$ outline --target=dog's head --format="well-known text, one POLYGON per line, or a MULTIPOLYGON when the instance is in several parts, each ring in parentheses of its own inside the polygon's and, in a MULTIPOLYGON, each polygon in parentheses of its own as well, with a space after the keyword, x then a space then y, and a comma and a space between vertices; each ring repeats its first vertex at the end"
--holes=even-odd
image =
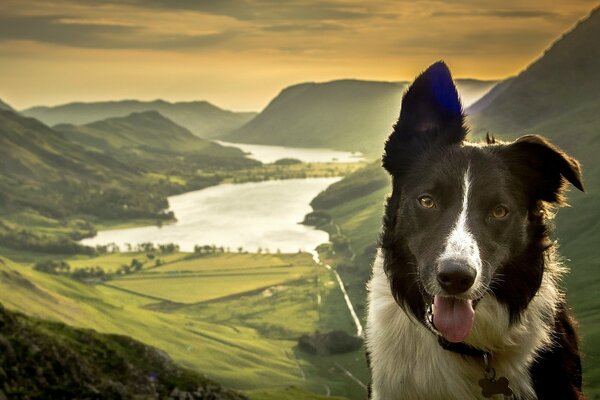
POLYGON ((544 269, 544 253, 549 245, 544 215, 548 205, 561 205, 567 180, 583 191, 580 167, 577 161, 539 136, 529 135, 510 143, 498 143, 489 137, 486 144, 476 145, 465 142, 467 131, 461 104, 449 71, 444 63, 440 62, 433 65, 417 78, 403 97, 400 117, 386 144, 383 165, 393 178, 393 190, 387 204, 381 243, 385 253, 384 267, 397 303, 423 321, 427 309, 433 304, 435 326, 448 341, 461 342, 470 334, 476 304, 485 295, 495 296, 498 301, 507 305, 513 319, 518 318, 540 286, 544 269))

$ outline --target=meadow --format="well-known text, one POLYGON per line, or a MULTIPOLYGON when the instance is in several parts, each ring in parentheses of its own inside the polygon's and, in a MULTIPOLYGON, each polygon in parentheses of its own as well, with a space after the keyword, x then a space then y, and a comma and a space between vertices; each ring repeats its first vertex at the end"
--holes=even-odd
POLYGON ((367 377, 366 364, 362 351, 332 356, 318 356, 305 353, 297 348, 297 340, 302 334, 337 329, 353 332, 354 327, 339 289, 330 272, 314 262, 311 254, 245 254, 229 253, 198 256, 179 252, 160 256, 165 264, 157 267, 147 260, 147 253, 108 254, 97 257, 76 256, 66 259, 73 270, 96 264, 109 271, 134 259, 145 261, 139 272, 117 277, 96 285, 82 283, 65 276, 53 275, 35 271, 30 264, 14 262, 5 258, 0 259, 0 301, 8 308, 46 319, 61 321, 76 327, 89 328, 105 333, 124 334, 165 351, 180 365, 204 373, 210 378, 233 388, 245 390, 252 399, 304 399, 329 394, 355 399, 364 397, 364 389, 349 373, 364 383, 367 377))

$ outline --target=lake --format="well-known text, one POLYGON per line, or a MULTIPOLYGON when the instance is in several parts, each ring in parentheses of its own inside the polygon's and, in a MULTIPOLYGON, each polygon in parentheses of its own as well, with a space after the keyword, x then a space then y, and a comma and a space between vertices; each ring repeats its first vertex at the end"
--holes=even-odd
POLYGON ((215 141, 218 143, 225 146, 235 147, 239 148, 246 153, 248 153, 248 157, 264 163, 272 163, 283 158, 291 158, 298 159, 304 162, 356 162, 364 160, 361 153, 318 148, 297 148, 278 146, 234 143, 221 141, 215 141))
POLYGON ((193 251, 194 245, 213 245, 227 247, 236 252, 239 246, 249 251, 255 251, 259 248, 285 252, 312 251, 318 245, 328 241, 328 235, 324 232, 299 224, 307 213, 313 210, 308 204, 317 194, 341 178, 308 178, 244 183, 240 184, 225 184, 183 194, 169 197, 170 210, 174 212, 178 222, 161 227, 153 226, 134 228, 100 231, 96 237, 83 240, 82 244, 93 246, 115 243, 124 251, 126 242, 133 245, 146 242, 178 244, 183 251, 193 251))

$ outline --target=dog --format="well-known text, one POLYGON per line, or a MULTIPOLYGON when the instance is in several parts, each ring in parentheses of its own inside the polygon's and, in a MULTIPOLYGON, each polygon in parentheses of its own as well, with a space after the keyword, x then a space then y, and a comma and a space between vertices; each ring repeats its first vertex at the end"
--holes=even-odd
POLYGON ((416 79, 404 94, 399 118, 386 142, 382 163, 392 178, 392 191, 387 199, 378 249, 368 287, 368 311, 366 333, 366 347, 371 375, 370 398, 374 400, 525 399, 582 399, 581 364, 575 323, 558 283, 566 269, 557 253, 549 221, 557 207, 565 204, 564 193, 569 182, 583 192, 582 174, 579 162, 540 136, 526 135, 510 143, 502 143, 488 135, 484 143, 476 144, 466 141, 465 117, 457 91, 447 66, 441 61, 432 65, 416 79))

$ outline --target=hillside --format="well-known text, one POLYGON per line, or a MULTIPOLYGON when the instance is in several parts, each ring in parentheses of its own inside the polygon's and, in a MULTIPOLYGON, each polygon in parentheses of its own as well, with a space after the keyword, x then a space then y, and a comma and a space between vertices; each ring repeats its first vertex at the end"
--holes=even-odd
MULTIPOLYGON (((304 83, 286 88, 256 117, 239 129, 223 137, 227 141, 246 143, 281 145, 295 147, 320 147, 363 152, 369 155, 381 153, 384 138, 388 135, 398 115, 401 97, 406 84, 402 83, 361 81, 357 80, 340 80, 324 83, 304 83)), ((496 83, 471 80, 459 82, 462 95, 469 101, 473 101, 492 87, 496 83)))
POLYGON ((10 111, 14 111, 14 109, 9 105, 1 100, 0 101, 0 110, 10 111))
POLYGON ((256 113, 246 112, 233 112, 219 108, 206 101, 182 102, 171 103, 161 100, 146 102, 134 100, 119 101, 82 103, 72 103, 51 107, 41 106, 29 108, 21 111, 23 115, 34 117, 50 126, 63 123, 79 125, 114 117, 123 117, 135 112, 156 111, 189 130, 198 137, 209 138, 220 136, 238 128, 254 117, 256 113))
POLYGON ((599 104, 600 80, 597 73, 600 69, 600 46, 596 43, 600 33, 600 8, 593 11, 588 18, 580 23, 571 31, 566 33, 547 50, 541 58, 531 64, 508 84, 506 88, 490 102, 488 98, 495 95, 491 93, 481 99, 478 103, 489 103, 485 108, 476 103, 471 108, 477 112, 474 118, 474 124, 479 130, 489 129, 498 134, 510 134, 535 127, 559 116, 589 108, 599 104))
POLYGON ((124 164, 109 156, 90 151, 68 140, 64 136, 32 118, 26 118, 9 111, 0 111, 0 160, 2 171, 0 175, 0 206, 20 205, 47 211, 51 215, 60 216, 63 202, 71 189, 86 186, 108 184, 117 178, 123 181, 134 180, 141 176, 140 171, 124 164))
POLYGON ((163 399, 168 397, 189 399, 242 400, 248 398, 196 373, 176 365, 166 353, 125 336, 101 334, 91 330, 76 329, 57 322, 47 322, 9 311, 0 304, 0 346, 2 353, 0 364, 3 384, 0 390, 0 398, 42 399, 47 398, 87 398, 102 399, 125 398, 163 399))
POLYGON ((79 132, 77 127, 71 127, 67 136, 32 118, 24 117, 17 113, 0 110, 0 246, 21 250, 71 253, 86 250, 72 241, 95 233, 92 223, 99 219, 118 220, 147 219, 147 223, 171 219, 173 215, 165 211, 168 207, 167 196, 216 184, 221 178, 210 175, 199 175, 198 170, 226 170, 257 165, 256 161, 247 159, 240 150, 221 146, 198 138, 155 112, 136 114, 129 117, 100 122, 79 132))
MULTIPOLYGON (((252 400, 283 399, 323 399, 306 391, 335 394, 358 400, 365 397, 363 389, 347 377, 340 365, 365 380, 366 365, 361 351, 324 358, 296 351, 296 340, 300 335, 317 330, 352 329, 352 322, 348 313, 341 312, 344 300, 329 271, 316 265, 310 254, 245 254, 231 253, 196 256, 186 253, 163 252, 156 249, 152 251, 108 254, 94 257, 76 256, 65 259, 71 272, 94 265, 100 266, 108 275, 135 259, 141 263, 141 270, 86 283, 62 272, 49 273, 0 256, 0 301, 8 309, 24 313, 32 317, 61 322, 80 329, 92 329, 100 333, 118 335, 108 337, 97 334, 92 337, 104 341, 115 339, 116 343, 101 344, 108 354, 121 343, 133 342, 130 350, 118 356, 127 357, 137 351, 135 342, 120 335, 126 335, 168 354, 178 364, 231 387, 245 391, 252 400), (315 300, 318 293, 322 298, 322 307, 315 300), (207 302, 199 299, 210 291, 207 302), (301 389, 287 390, 289 384, 301 389)), ((64 344, 76 352, 81 344, 71 341, 64 344)), ((4 352, 3 343, 0 336, 0 369, 4 352)), ((99 356, 100 367, 104 365, 105 356, 99 356)), ((118 358, 114 369, 121 371, 118 358)))
POLYGON ((166 118, 157 111, 146 111, 133 113, 124 117, 115 117, 93 122, 82 126, 63 124, 55 125, 53 129, 62 133, 70 140, 86 147, 91 147, 108 152, 113 152, 119 149, 130 148, 137 148, 186 153, 195 152, 200 152, 213 157, 242 157, 243 153, 239 149, 221 146, 195 136, 187 129, 166 118))
MULTIPOLYGON (((568 298, 581 324, 585 369, 584 379, 588 394, 600 394, 600 317, 597 312, 600 307, 600 301, 596 295, 600 290, 600 256, 597 250, 600 234, 600 170, 596 162, 600 147, 600 101, 598 96, 600 85, 600 49, 596 43, 600 33, 600 11, 596 10, 589 17, 560 39, 538 60, 516 77, 500 84, 470 108, 476 111, 470 118, 473 124, 472 135, 475 140, 488 131, 500 138, 510 139, 527 132, 541 133, 583 162, 585 194, 573 191, 569 192, 569 203, 573 206, 561 209, 556 220, 557 235, 560 240, 562 255, 569 260, 571 271, 567 278, 568 298)), ((383 200, 389 189, 375 184, 360 191, 365 185, 364 177, 372 175, 371 181, 384 180, 385 172, 374 164, 345 178, 313 200, 313 207, 319 206, 330 215, 350 242, 356 257, 350 268, 343 268, 339 271, 349 283, 350 295, 359 305, 365 301, 364 284, 369 275, 370 261, 377 238, 383 212, 383 200)))

